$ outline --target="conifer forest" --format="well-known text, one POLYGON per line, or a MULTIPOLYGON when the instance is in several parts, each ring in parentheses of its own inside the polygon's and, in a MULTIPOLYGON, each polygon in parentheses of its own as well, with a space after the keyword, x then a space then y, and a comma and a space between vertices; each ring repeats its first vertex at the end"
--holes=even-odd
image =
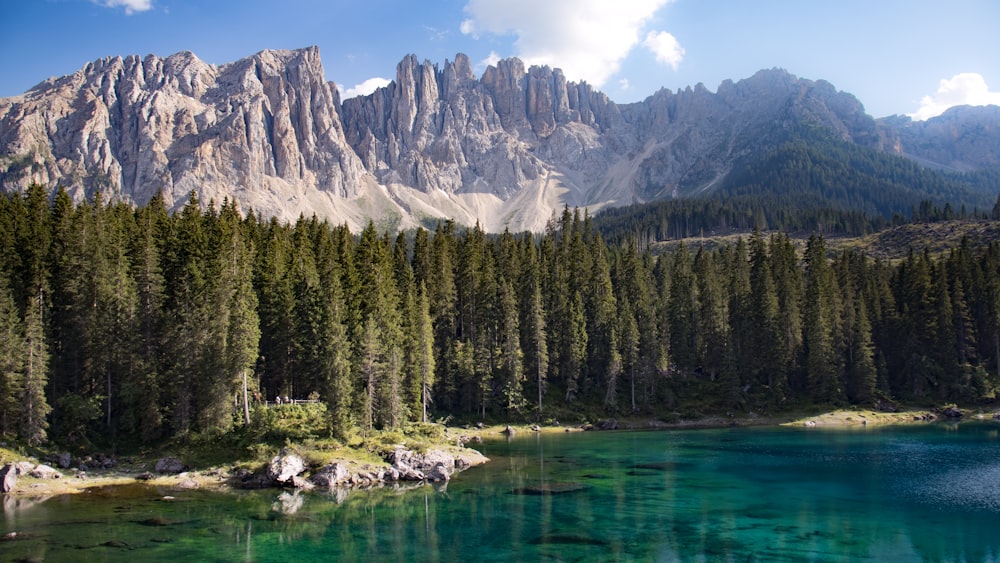
POLYGON ((979 247, 963 244, 937 256, 918 249, 899 261, 877 260, 857 251, 830 252, 822 235, 798 246, 788 235, 756 232, 717 251, 680 246, 659 256, 625 235, 608 244, 588 216, 568 208, 541 234, 498 234, 441 221, 434 227, 389 236, 370 223, 360 234, 310 217, 289 225, 241 213, 233 202, 202 204, 193 195, 183 209, 171 215, 160 197, 139 208, 100 200, 74 205, 68 194, 33 185, 27 192, 0 197, 0 429, 5 436, 27 442, 149 444, 190 433, 225 430, 249 421, 251 409, 277 397, 323 401, 334 437, 355 429, 398 427, 409 422, 446 419, 531 421, 573 416, 668 415, 692 408, 719 413, 776 410, 799 404, 872 406, 900 401, 943 403, 991 398, 1000 378, 1000 243, 979 247))

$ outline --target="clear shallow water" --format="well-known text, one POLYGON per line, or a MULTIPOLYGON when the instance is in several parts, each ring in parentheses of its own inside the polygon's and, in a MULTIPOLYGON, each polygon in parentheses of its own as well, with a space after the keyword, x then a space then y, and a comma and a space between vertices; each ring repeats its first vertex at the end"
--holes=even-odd
POLYGON ((492 463, 466 471, 442 489, 425 486, 409 491, 354 492, 345 497, 319 493, 295 495, 274 490, 223 494, 132 486, 52 498, 39 503, 5 497, 0 533, 18 532, 17 539, 0 541, 0 560, 91 561, 457 561, 1000 561, 1000 425, 987 422, 885 429, 843 430, 773 428, 531 435, 482 444, 492 463))

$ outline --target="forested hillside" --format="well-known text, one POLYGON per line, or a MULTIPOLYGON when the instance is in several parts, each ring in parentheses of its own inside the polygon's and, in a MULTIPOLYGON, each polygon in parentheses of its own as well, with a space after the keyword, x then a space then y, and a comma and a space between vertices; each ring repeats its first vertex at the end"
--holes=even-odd
POLYGON ((813 236, 801 255, 785 235, 754 235, 717 251, 678 249, 656 258, 632 240, 609 246, 585 215, 566 209, 544 235, 496 235, 447 223, 392 238, 370 226, 360 233, 305 217, 293 225, 241 216, 231 201, 203 210, 194 196, 179 213, 169 215, 160 197, 140 209, 98 201, 74 206, 64 192, 50 201, 47 189, 34 185, 26 194, 0 198, 0 421, 4 435, 31 443, 138 445, 242 424, 263 397, 318 398, 326 403, 331 433, 341 436, 355 428, 394 427, 425 418, 544 420, 552 416, 634 413, 661 416, 686 409, 690 401, 719 412, 779 408, 795 403, 874 405, 878 400, 973 401, 992 396, 1000 378, 1000 243, 978 251, 962 244, 939 259, 917 250, 897 263, 877 261, 851 251, 829 257, 823 237, 813 236))
POLYGON ((634 238, 646 242, 685 238, 736 229, 748 231, 754 227, 794 232, 857 235, 867 234, 912 220, 936 220, 959 217, 988 216, 1000 190, 1000 172, 991 168, 959 174, 922 167, 911 160, 833 138, 828 131, 801 127, 790 132, 772 132, 764 146, 774 147, 747 155, 719 184, 716 189, 698 197, 668 200, 603 210, 595 219, 595 227, 604 234, 609 243, 634 238))

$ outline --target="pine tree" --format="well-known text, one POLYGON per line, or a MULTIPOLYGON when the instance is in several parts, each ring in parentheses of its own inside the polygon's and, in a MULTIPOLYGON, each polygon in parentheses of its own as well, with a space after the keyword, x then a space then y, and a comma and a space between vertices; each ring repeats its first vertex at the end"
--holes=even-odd
POLYGON ((695 332, 696 322, 695 313, 697 300, 696 283, 692 272, 690 254, 682 242, 674 252, 672 265, 670 269, 669 299, 668 304, 670 342, 670 355, 675 365, 681 370, 692 371, 696 366, 696 351, 695 332))
MULTIPOLYGON (((228 321, 223 337, 225 344, 221 378, 223 394, 219 395, 220 400, 234 389, 238 390, 237 395, 241 403, 244 424, 250 424, 249 394, 250 376, 257 359, 261 331, 258 313, 258 299, 253 287, 254 248, 246 240, 235 203, 224 206, 220 218, 219 248, 217 258, 219 264, 216 291, 221 306, 225 308, 228 321)), ((219 403, 218 408, 224 412, 223 405, 219 403)))
POLYGON ((591 268, 584 289, 584 297, 587 309, 588 359, 587 358, 588 384, 595 385, 603 384, 606 398, 608 388, 613 386, 612 382, 621 376, 622 368, 622 358, 619 344, 618 307, 611 277, 610 264, 606 247, 600 235, 594 235, 589 249, 591 268))
POLYGON ((525 257, 523 262, 522 277, 520 284, 521 292, 521 345, 526 360, 525 371, 534 382, 536 387, 538 420, 541 420, 543 408, 543 399, 549 362, 545 315, 537 252, 532 238, 526 235, 521 243, 525 257))
POLYGON ((125 404, 122 426, 135 429, 144 442, 150 442, 160 437, 163 430, 163 406, 161 402, 161 363, 160 358, 165 292, 165 284, 161 261, 165 233, 169 220, 161 194, 157 194, 148 204, 136 210, 134 235, 130 247, 131 261, 137 294, 137 352, 135 358, 135 371, 122 385, 122 398, 125 404))
POLYGON ((44 326, 44 306, 41 297, 34 296, 29 299, 24 318, 23 383, 21 399, 21 410, 22 418, 19 435, 31 446, 38 446, 46 441, 48 425, 47 417, 51 410, 46 398, 45 388, 48 381, 49 355, 45 339, 44 326))
POLYGON ((846 362, 846 392, 848 400, 854 404, 870 405, 874 402, 877 384, 877 372, 874 357, 871 336, 871 327, 868 319, 867 308, 863 299, 856 299, 853 304, 854 310, 851 316, 853 320, 850 330, 846 362))
POLYGON ((381 384, 382 373, 385 369, 383 363, 384 351, 378 324, 374 318, 368 317, 362 327, 361 338, 357 348, 357 358, 355 364, 363 387, 360 414, 361 425, 363 430, 370 430, 374 428, 379 407, 379 397, 377 392, 381 384))
POLYGON ((352 349, 345 320, 347 316, 341 283, 341 263, 335 238, 329 229, 324 229, 316 245, 316 264, 321 287, 319 329, 315 346, 320 378, 320 393, 327 405, 334 436, 345 438, 353 422, 353 406, 354 392, 351 374, 352 349))
POLYGON ((803 312, 803 334, 806 376, 810 394, 814 401, 820 404, 838 404, 842 395, 838 374, 834 339, 836 326, 834 294, 835 290, 835 282, 826 257, 826 245, 822 236, 812 235, 808 242, 804 258, 806 265, 805 306, 803 312))
POLYGON ((769 401, 781 403, 784 399, 787 379, 779 354, 782 349, 778 319, 778 300, 772 275, 771 260, 767 253, 767 246, 760 232, 755 229, 749 241, 750 263, 750 289, 747 314, 748 326, 752 329, 748 334, 748 343, 751 351, 749 367, 750 375, 756 384, 766 386, 769 401))
POLYGON ((22 323, 6 280, 5 272, 0 271, 0 435, 7 435, 15 433, 22 415, 20 398, 23 396, 25 348, 22 323))
POLYGON ((430 304, 425 283, 421 282, 417 295, 417 317, 415 326, 416 362, 420 385, 421 421, 425 423, 428 422, 428 407, 433 399, 433 390, 435 382, 435 365, 433 324, 430 313, 430 304))
POLYGON ((724 291, 719 279, 718 268, 711 254, 700 248, 694 260, 694 270, 698 283, 698 316, 699 324, 697 328, 698 336, 698 364, 711 381, 715 381, 719 376, 724 366, 728 336, 728 316, 724 291))
POLYGON ((361 308, 360 318, 364 319, 360 348, 361 357, 360 368, 366 390, 372 389, 377 395, 376 400, 368 402, 374 407, 375 422, 384 427, 395 427, 407 418, 402 393, 401 369, 402 357, 402 322, 399 307, 400 300, 393 270, 388 241, 377 235, 373 223, 369 222, 361 234, 354 256, 360 287, 358 303, 361 308), (373 336, 379 341, 375 346, 369 341, 373 336), (374 321, 375 327, 369 326, 374 321))
POLYGON ((196 429, 196 399, 201 391, 200 386, 207 381, 198 377, 215 358, 206 347, 210 340, 208 266, 208 236, 201 214, 197 197, 193 194, 178 216, 173 217, 166 261, 166 287, 170 289, 167 296, 165 336, 165 358, 168 362, 166 379, 171 399, 172 428, 175 434, 183 434, 196 429))

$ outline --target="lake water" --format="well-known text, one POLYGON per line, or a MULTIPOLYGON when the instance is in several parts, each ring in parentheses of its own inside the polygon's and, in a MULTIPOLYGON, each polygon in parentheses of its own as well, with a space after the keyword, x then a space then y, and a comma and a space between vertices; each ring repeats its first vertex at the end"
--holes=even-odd
POLYGON ((2 533, 18 532, 16 538, 0 541, 0 559, 51 561, 662 561, 1000 561, 1000 424, 980 422, 847 430, 767 428, 529 435, 481 444, 492 463, 464 472, 445 487, 424 486, 407 491, 293 494, 272 490, 227 494, 130 486, 52 498, 39 503, 5 497, 2 533))

